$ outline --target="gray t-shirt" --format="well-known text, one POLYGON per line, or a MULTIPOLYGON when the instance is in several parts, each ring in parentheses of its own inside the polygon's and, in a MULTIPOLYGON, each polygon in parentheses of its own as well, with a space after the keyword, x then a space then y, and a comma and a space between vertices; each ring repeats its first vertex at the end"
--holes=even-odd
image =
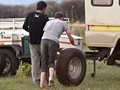
POLYGON ((45 26, 43 30, 44 30, 44 35, 43 33, 42 39, 49 39, 54 41, 58 43, 59 43, 59 39, 61 35, 64 31, 69 31, 69 29, 67 23, 63 21, 58 19, 53 19, 55 20, 48 21, 45 26))

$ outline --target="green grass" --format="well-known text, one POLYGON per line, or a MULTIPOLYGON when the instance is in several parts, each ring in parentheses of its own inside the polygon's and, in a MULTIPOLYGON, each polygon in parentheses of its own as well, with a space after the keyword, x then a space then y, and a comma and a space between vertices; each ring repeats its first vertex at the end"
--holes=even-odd
MULTIPOLYGON (((103 61, 101 62, 97 61, 96 64, 96 75, 93 79, 93 77, 91 77, 91 73, 93 72, 93 63, 90 59, 90 61, 87 61, 87 70, 86 75, 83 81, 80 85, 76 87, 74 86, 70 87, 66 87, 60 84, 57 79, 55 74, 54 76, 55 86, 50 88, 46 86, 46 88, 42 90, 119 90, 120 86, 120 73, 118 69, 119 69, 118 67, 114 66, 109 66, 105 65, 103 61)), ((18 77, 14 76, 15 77, 1 77, 0 80, 0 90, 40 90, 39 86, 34 85, 32 80, 31 76, 26 76, 25 78, 21 78, 21 81, 18 77)))

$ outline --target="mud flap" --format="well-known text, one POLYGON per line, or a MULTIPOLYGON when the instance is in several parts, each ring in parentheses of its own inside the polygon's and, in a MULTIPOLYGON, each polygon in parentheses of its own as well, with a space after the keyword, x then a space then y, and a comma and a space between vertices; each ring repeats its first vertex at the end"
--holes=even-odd
POLYGON ((120 44, 118 42, 117 44, 111 55, 109 57, 107 61, 107 65, 114 65, 115 63, 115 59, 116 61, 117 57, 118 48, 120 48, 120 44))
POLYGON ((0 76, 3 71, 6 65, 5 55, 4 54, 2 50, 0 50, 0 76))

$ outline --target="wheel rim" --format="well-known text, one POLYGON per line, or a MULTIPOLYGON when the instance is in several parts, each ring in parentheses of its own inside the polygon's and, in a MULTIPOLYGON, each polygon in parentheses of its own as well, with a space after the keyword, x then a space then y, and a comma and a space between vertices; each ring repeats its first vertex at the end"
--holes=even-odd
POLYGON ((5 74, 9 71, 10 67, 10 62, 9 58, 6 57, 6 65, 4 71, 1 73, 5 74))
POLYGON ((80 75, 81 74, 82 66, 81 60, 77 57, 73 57, 75 58, 72 58, 69 64, 68 71, 69 76, 73 79, 77 79, 80 75))

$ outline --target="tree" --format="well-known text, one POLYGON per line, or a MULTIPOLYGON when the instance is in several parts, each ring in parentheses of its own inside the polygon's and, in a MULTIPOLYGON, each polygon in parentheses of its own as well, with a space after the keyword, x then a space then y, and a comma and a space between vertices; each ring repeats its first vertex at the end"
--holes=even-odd
MULTIPOLYGON (((85 14, 84 4, 84 0, 72 0, 66 1, 68 0, 63 0, 63 2, 58 4, 57 2, 53 1, 47 1, 47 6, 48 4, 45 14, 46 14, 50 17, 53 17, 55 13, 55 12, 62 11, 64 13, 65 17, 71 18, 69 19, 74 22, 79 20, 80 21, 84 22, 85 14)), ((32 12, 36 10, 36 4, 32 4, 28 6, 23 6, 19 5, 15 6, 5 5, 0 4, 0 18, 25 18, 29 12, 32 12)))
POLYGON ((68 13, 68 16, 71 20, 73 17, 74 21, 72 22, 78 21, 76 20, 83 21, 84 21, 85 12, 84 7, 84 1, 82 0, 73 0, 75 1, 71 0, 69 1, 64 1, 62 2, 60 8, 61 6, 61 11, 65 13, 68 13))

